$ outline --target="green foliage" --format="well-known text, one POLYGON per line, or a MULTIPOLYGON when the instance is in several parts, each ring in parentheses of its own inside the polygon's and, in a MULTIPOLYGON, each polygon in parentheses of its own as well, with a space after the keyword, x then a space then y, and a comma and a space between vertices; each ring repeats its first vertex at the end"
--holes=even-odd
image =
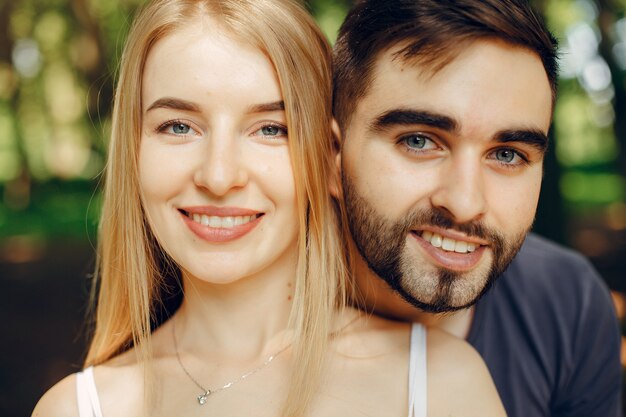
POLYGON ((320 27, 333 44, 336 39, 338 31, 350 5, 347 1, 343 2, 334 0, 315 0, 310 6, 313 14, 320 27))
POLYGON ((101 194, 95 191, 95 186, 94 182, 78 181, 64 181, 53 180, 43 183, 34 184, 27 195, 22 190, 16 189, 14 185, 1 187, 0 192, 9 203, 0 202, 0 239, 20 235, 28 235, 44 238, 48 237, 88 239, 95 243, 96 230, 101 202, 101 194))
MULTIPOLYGON (((133 15, 143 0, 18 0, 0 4, 0 27, 6 28, 0 35, 0 185, 2 192, 0 203, 0 237, 27 234, 48 235, 71 234, 85 237, 93 231, 97 216, 87 207, 95 194, 95 206, 99 198, 93 181, 103 169, 106 139, 109 125, 114 81, 122 46, 133 15)), ((555 148, 562 176, 560 185, 566 209, 589 205, 601 208, 624 200, 625 140, 618 124, 617 99, 626 95, 624 72, 614 71, 614 91, 617 98, 601 101, 586 92, 575 77, 563 80, 554 118, 555 148)), ((611 30, 598 24, 595 13, 610 25, 625 16, 626 0, 533 0, 544 13, 548 23, 563 45, 567 46, 567 36, 573 26, 582 22, 592 25, 600 35, 611 30)), ((352 0, 310 0, 306 4, 330 40, 333 41, 352 0)), ((603 48, 599 52, 613 65, 603 48)))

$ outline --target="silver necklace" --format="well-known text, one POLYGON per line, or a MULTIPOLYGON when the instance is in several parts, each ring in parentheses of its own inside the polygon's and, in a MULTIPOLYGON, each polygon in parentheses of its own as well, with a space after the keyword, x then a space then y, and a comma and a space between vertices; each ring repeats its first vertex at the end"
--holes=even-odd
POLYGON ((276 357, 288 349, 292 345, 289 344, 270 356, 259 366, 243 374, 218 388, 208 389, 199 383, 188 371, 183 364, 179 354, 176 337, 175 326, 175 320, 172 318, 172 330, 174 346, 177 360, 180 366, 189 379, 202 391, 201 394, 196 397, 199 404, 204 405, 207 401, 210 395, 229 388, 268 366, 276 357))

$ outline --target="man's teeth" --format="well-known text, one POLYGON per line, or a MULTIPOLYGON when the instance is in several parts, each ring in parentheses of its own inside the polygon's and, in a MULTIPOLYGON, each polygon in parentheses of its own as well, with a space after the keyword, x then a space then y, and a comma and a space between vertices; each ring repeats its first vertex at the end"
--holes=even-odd
POLYGON ((429 242, 433 246, 450 252, 465 253, 474 252, 478 245, 469 242, 459 241, 446 237, 442 237, 441 235, 427 231, 424 231, 421 237, 425 240, 429 242))
POLYGON ((256 219, 258 215, 246 216, 230 216, 224 217, 203 215, 194 213, 189 215, 189 216, 193 221, 202 225, 214 228, 230 228, 244 224, 256 219))

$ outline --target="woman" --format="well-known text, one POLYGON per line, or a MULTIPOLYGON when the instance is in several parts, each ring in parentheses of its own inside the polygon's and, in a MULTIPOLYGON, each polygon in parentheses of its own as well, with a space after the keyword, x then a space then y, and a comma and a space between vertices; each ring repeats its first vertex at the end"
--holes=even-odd
POLYGON ((289 0, 154 0, 144 8, 133 25, 122 59, 116 97, 99 242, 99 291, 95 332, 85 364, 87 370, 62 380, 41 399, 34 412, 34 416, 127 416, 248 415, 261 416, 344 415, 406 415, 409 401, 425 413, 427 393, 429 415, 504 415, 493 384, 477 355, 462 342, 430 330, 426 348, 423 328, 413 327, 412 366, 408 366, 410 325, 382 321, 344 307, 346 276, 338 228, 328 190, 336 178, 331 174, 330 48, 304 9, 289 0), (180 307, 163 302, 181 293, 180 307))

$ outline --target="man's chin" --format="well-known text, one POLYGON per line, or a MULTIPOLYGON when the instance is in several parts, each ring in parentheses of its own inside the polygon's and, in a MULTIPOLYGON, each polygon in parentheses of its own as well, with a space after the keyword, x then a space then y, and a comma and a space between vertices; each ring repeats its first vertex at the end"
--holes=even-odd
POLYGON ((403 291, 395 291, 408 303, 415 308, 423 312, 436 314, 443 313, 450 313, 466 309, 476 304, 480 297, 480 296, 475 297, 470 301, 461 304, 455 303, 451 300, 440 300, 428 302, 422 301, 403 291))
POLYGON ((426 313, 431 313, 435 314, 444 313, 454 313, 455 311, 464 310, 474 305, 478 302, 478 297, 464 304, 455 305, 451 302, 445 302, 430 303, 421 301, 414 298, 410 296, 406 296, 402 294, 403 299, 417 309, 426 313))
POLYGON ((401 281, 393 288, 403 299, 416 308, 422 311, 432 313, 439 313, 454 312, 466 309, 476 304, 488 291, 501 273, 491 268, 486 271, 477 271, 473 274, 461 274, 450 271, 440 271, 436 287, 431 291, 424 291, 424 288, 413 287, 401 281))

